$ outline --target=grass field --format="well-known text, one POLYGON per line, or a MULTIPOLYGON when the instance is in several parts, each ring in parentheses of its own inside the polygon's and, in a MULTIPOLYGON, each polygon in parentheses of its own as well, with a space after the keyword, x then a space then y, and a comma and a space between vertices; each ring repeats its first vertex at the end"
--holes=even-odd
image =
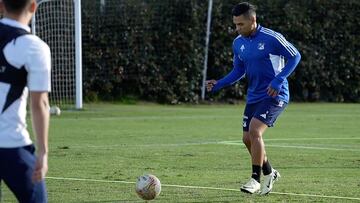
MULTIPOLYGON (((268 130, 264 136, 268 156, 272 164, 282 174, 282 179, 274 185, 273 193, 267 196, 250 195, 239 192, 240 185, 248 181, 251 171, 251 165, 248 153, 241 141, 242 133, 242 119, 243 105, 220 105, 168 106, 149 104, 127 105, 105 104, 87 104, 84 111, 64 111, 61 116, 51 118, 49 171, 47 181, 49 202, 75 203, 122 202, 143 202, 134 191, 136 177, 148 172, 156 175, 162 181, 162 192, 155 202, 360 202, 360 104, 301 104, 291 103, 278 120, 275 127, 268 130)), ((3 202, 15 202, 14 196, 3 186, 3 202)))

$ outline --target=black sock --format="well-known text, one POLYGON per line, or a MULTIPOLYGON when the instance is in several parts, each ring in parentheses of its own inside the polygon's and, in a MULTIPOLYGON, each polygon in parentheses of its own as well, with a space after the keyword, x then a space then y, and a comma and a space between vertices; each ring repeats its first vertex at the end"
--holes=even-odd
POLYGON ((252 175, 251 177, 256 180, 256 181, 260 183, 261 167, 261 166, 256 165, 252 165, 252 175))
POLYGON ((264 175, 269 175, 272 171, 272 167, 268 160, 264 163, 263 162, 262 170, 264 175))

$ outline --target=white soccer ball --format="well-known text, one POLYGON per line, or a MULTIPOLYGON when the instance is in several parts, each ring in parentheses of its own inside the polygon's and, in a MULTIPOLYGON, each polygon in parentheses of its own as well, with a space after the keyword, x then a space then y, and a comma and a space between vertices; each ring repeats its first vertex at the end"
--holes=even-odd
POLYGON ((50 107, 49 111, 51 115, 55 115, 59 116, 61 113, 61 111, 59 107, 57 106, 54 106, 50 107))
POLYGON ((159 179, 155 176, 150 174, 148 174, 138 177, 135 190, 139 197, 145 200, 151 200, 155 198, 160 194, 161 190, 161 184, 159 179))

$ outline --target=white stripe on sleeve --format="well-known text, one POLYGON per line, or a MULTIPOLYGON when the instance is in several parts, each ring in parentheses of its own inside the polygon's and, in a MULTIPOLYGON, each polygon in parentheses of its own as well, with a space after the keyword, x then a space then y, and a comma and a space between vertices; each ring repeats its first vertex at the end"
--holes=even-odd
POLYGON ((271 36, 277 39, 284 48, 289 52, 291 56, 295 56, 297 53, 296 48, 290 43, 281 35, 271 30, 264 28, 260 31, 271 36))

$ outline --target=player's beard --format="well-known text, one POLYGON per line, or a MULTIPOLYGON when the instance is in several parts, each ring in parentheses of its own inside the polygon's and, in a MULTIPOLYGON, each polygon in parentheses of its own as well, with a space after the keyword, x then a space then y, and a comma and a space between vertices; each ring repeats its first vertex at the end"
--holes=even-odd
POLYGON ((242 32, 238 31, 238 35, 239 34, 243 36, 248 37, 252 35, 256 32, 256 26, 250 28, 249 29, 247 32, 242 32))

